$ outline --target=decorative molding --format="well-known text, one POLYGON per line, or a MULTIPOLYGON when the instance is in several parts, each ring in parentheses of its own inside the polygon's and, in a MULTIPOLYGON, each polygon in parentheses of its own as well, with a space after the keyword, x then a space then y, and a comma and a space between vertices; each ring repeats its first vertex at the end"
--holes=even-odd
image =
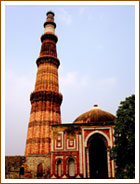
POLYGON ((44 28, 47 24, 51 24, 55 27, 53 28, 56 28, 56 23, 52 21, 47 21, 44 23, 44 28))
POLYGON ((62 162, 63 161, 63 157, 65 156, 60 155, 59 156, 55 156, 55 162, 59 160, 59 158, 62 162))
POLYGON ((62 133, 58 133, 57 136, 56 147, 58 148, 62 148, 62 141, 63 137, 62 139, 63 134, 62 133))
POLYGON ((39 67, 40 63, 41 64, 47 63, 52 64, 58 68, 60 64, 60 62, 58 58, 54 57, 53 57, 50 55, 47 55, 39 57, 36 61, 37 66, 39 67))
POLYGON ((33 91, 35 92, 31 93, 30 98, 31 104, 38 101, 50 101, 58 103, 60 105, 61 105, 62 99, 62 94, 61 93, 57 93, 53 91, 33 91))
POLYGON ((78 175, 74 178, 80 179, 81 177, 82 176, 78 175))
POLYGON ((58 37, 56 35, 49 33, 45 33, 41 36, 40 40, 41 38, 41 42, 42 42, 47 39, 49 40, 53 40, 56 44, 58 40, 58 37))
POLYGON ((56 176, 54 175, 50 178, 52 179, 56 179, 56 176))
POLYGON ((72 149, 72 150, 76 149, 76 143, 75 139, 67 139, 67 150, 72 149), (72 146, 71 144, 72 142, 72 146))
POLYGON ((63 179, 67 179, 67 176, 65 175, 61 178, 63 179))
POLYGON ((108 178, 111 178, 111 174, 110 161, 110 154, 111 153, 107 152, 107 160, 108 172, 108 178))
POLYGON ((111 161, 112 167, 112 178, 116 177, 115 176, 115 165, 114 160, 111 161))
POLYGON ((57 133, 60 134, 61 134, 61 146, 58 146, 57 141, 59 140, 54 140, 55 142, 54 141, 55 146, 55 150, 63 150, 64 148, 64 140, 63 142, 64 138, 63 140, 64 133, 62 132, 57 133))
MULTIPOLYGON (((110 131, 111 128, 98 128, 98 129, 97 131, 94 127, 93 132, 89 133, 84 142, 84 146, 87 147, 87 143, 89 138, 90 137, 94 134, 98 133, 104 136, 106 139, 108 143, 108 146, 111 146, 111 139, 109 139, 109 137, 103 132, 98 130, 108 129, 110 131)), ((86 130, 87 130, 87 129, 86 128, 86 130)), ((90 130, 91 130, 91 129, 90 128, 90 130)))
POLYGON ((111 148, 112 144, 111 141, 107 135, 101 131, 99 130, 103 130, 108 129, 110 131, 111 131, 111 127, 103 127, 105 128, 98 127, 94 128, 96 127, 92 128, 82 128, 82 132, 83 142, 83 175, 85 179, 86 177, 86 167, 85 158, 86 154, 85 153, 85 149, 87 146, 88 139, 93 135, 93 134, 98 133, 104 136, 106 139, 108 143, 108 147, 109 145, 111 148), (86 137, 84 135, 86 130, 92 130, 91 134, 90 132, 89 134, 85 139, 84 141, 84 137, 86 137))
POLYGON ((82 165, 83 167, 82 162, 82 138, 80 134, 79 136, 79 158, 80 170, 80 174, 82 174, 82 165))

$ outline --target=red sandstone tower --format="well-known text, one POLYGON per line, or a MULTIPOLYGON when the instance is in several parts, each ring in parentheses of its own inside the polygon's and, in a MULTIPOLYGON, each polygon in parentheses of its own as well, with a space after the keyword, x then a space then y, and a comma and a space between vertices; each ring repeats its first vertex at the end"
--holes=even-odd
POLYGON ((58 77, 58 68, 60 63, 57 57, 56 44, 58 39, 56 35, 55 36, 55 31, 56 25, 54 21, 54 13, 50 11, 47 14, 47 18, 44 24, 44 33, 41 37, 41 41, 42 43, 41 48, 40 55, 36 62, 38 69, 36 79, 35 88, 30 97, 31 105, 32 105, 31 110, 28 129, 25 152, 25 156, 38 155, 50 155, 51 147, 51 124, 61 124, 60 106, 62 101, 62 96, 59 92, 58 77))

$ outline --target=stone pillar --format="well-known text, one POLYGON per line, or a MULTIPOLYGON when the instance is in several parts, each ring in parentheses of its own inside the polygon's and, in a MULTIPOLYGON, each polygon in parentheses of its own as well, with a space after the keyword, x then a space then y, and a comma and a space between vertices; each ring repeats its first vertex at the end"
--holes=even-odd
POLYGON ((90 173, 89 160, 89 148, 87 148, 87 164, 86 162, 87 166, 87 178, 90 178, 90 173))
POLYGON ((108 178, 111 178, 111 169, 110 162, 111 164, 110 159, 110 152, 107 151, 107 159, 108 171, 108 178))
POLYGON ((58 39, 55 33, 55 29, 56 25, 54 21, 54 13, 50 11, 47 14, 47 18, 44 24, 44 33, 41 37, 41 41, 42 43, 41 48, 40 55, 36 62, 38 69, 36 79, 35 88, 30 97, 31 105, 31 110, 28 128, 27 138, 25 152, 25 156, 38 155, 42 154, 50 157, 51 147, 51 124, 61 124, 60 106, 62 101, 62 96, 59 92, 58 75, 58 68, 60 63, 57 57, 56 44, 58 39))

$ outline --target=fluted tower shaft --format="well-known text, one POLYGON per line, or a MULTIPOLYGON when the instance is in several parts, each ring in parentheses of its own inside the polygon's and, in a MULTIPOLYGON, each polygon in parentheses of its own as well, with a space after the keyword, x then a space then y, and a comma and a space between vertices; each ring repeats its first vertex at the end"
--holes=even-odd
POLYGON ((55 31, 56 25, 54 21, 54 13, 50 11, 47 14, 47 18, 44 24, 44 33, 41 37, 41 41, 42 43, 41 48, 40 55, 36 62, 38 69, 36 79, 35 88, 30 97, 31 105, 31 110, 28 129, 25 152, 25 156, 43 154, 50 155, 51 143, 51 124, 61 124, 61 118, 60 107, 62 100, 62 96, 59 92, 58 75, 58 68, 60 63, 58 57, 57 59, 57 55, 56 44, 58 39, 56 35, 55 36, 55 31))

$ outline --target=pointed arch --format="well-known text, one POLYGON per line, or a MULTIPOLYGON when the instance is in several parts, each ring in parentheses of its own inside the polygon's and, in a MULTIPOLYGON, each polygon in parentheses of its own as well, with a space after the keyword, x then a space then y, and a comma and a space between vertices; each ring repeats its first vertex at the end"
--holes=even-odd
POLYGON ((88 165, 89 178, 94 179, 107 179, 108 177, 108 164, 107 149, 106 145, 107 147, 106 141, 104 136, 98 133, 91 135, 90 138, 88 140, 88 145, 87 150, 88 156, 87 160, 88 158, 89 167, 88 165))
POLYGON ((69 177, 74 177, 75 175, 75 159, 71 157, 71 158, 68 159, 68 173, 69 177))
POLYGON ((104 132, 96 130, 96 131, 91 132, 86 138, 84 142, 85 147, 87 147, 88 141, 91 136, 97 133, 102 135, 102 137, 103 135, 106 140, 108 145, 106 146, 112 147, 111 140, 109 138, 104 132))
POLYGON ((59 158, 56 162, 56 173, 58 178, 60 178, 62 175, 62 160, 60 159, 59 158))

